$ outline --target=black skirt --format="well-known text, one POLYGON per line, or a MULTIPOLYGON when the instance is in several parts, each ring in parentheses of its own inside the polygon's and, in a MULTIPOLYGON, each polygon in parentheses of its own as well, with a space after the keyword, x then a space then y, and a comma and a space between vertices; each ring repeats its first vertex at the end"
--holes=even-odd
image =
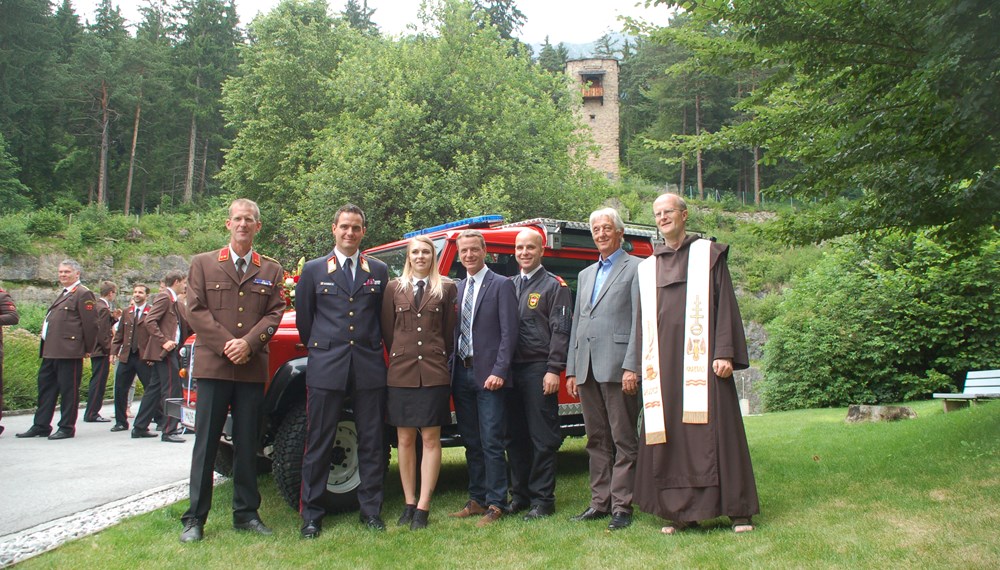
POLYGON ((389 424, 398 427, 420 427, 443 426, 451 423, 450 397, 451 393, 451 385, 410 388, 388 386, 387 397, 387 420, 389 424))

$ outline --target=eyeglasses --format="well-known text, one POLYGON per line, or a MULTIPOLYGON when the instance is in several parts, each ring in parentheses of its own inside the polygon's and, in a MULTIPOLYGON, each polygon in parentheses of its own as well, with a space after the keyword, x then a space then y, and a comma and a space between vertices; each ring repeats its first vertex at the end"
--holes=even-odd
POLYGON ((654 213, 654 219, 660 219, 669 216, 677 212, 683 210, 675 209, 669 209, 667 210, 662 210, 654 213))

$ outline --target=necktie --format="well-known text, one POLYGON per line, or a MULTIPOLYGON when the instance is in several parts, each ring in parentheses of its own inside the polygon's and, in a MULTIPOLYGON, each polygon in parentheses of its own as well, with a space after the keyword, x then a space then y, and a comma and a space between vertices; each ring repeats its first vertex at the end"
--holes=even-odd
POLYGON ((349 288, 353 290, 355 281, 355 275, 353 269, 353 262, 352 258, 347 258, 344 265, 345 265, 346 276, 349 288))
POLYGON ((460 350, 460 357, 464 359, 469 356, 471 349, 471 327, 473 307, 473 300, 475 284, 475 280, 470 276, 463 301, 461 327, 460 350))
POLYGON ((239 258, 236 262, 237 274, 238 278, 242 279, 245 273, 246 260, 243 258, 239 258))
POLYGON ((134 312, 135 322, 138 322, 141 316, 141 312, 139 308, 136 308, 134 312))
POLYGON ((415 304, 418 309, 421 305, 423 297, 425 284, 423 280, 418 280, 416 284, 416 288, 415 292, 414 297, 415 304))

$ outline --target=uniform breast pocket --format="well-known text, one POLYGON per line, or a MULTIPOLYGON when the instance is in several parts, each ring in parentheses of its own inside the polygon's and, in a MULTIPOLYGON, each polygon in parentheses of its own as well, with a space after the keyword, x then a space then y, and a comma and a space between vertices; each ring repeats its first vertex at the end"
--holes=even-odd
POLYGON ((233 283, 229 281, 206 281, 207 300, 211 309, 231 309, 234 305, 234 301, 232 293, 233 283))
POLYGON ((326 295, 337 295, 338 287, 335 283, 330 283, 320 282, 316 287, 315 291, 317 296, 326 295))
POLYGON ((407 303, 403 303, 401 304, 397 304, 395 310, 396 316, 395 321, 397 329, 404 331, 413 331, 413 317, 410 310, 411 306, 407 303))
POLYGON ((263 313, 266 308, 272 293, 272 288, 264 285, 256 284, 252 286, 250 293, 253 299, 255 299, 255 308, 258 313, 263 313))

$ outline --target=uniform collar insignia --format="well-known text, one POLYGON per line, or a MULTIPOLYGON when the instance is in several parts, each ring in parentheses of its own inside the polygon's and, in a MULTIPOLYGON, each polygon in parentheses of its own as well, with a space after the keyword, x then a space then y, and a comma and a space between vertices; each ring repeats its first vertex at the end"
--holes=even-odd
POLYGON ((370 272, 369 265, 367 260, 363 255, 359 255, 360 262, 360 266, 363 271, 371 273, 370 272))
POLYGON ((259 267, 261 266, 261 262, 259 253, 255 251, 252 251, 251 261, 255 266, 259 267))
POLYGON ((337 269, 337 258, 335 254, 327 258, 327 265, 328 273, 333 274, 337 269))
POLYGON ((218 261, 221 262, 229 260, 229 247, 227 246, 222 249, 219 254, 218 261))

